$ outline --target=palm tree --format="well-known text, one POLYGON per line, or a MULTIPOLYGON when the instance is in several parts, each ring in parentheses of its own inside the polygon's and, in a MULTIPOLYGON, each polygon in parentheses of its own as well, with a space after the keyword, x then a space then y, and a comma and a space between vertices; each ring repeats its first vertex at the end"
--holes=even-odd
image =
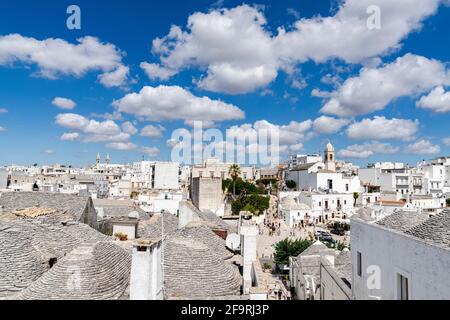
POLYGON ((229 170, 229 174, 231 177, 233 181, 233 197, 235 197, 236 180, 238 179, 240 174, 241 174, 241 170, 238 164, 235 164, 231 165, 229 170))

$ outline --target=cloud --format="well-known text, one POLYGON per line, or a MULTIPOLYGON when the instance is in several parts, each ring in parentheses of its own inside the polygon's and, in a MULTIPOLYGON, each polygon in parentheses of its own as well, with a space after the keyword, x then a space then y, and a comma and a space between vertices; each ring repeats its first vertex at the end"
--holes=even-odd
POLYGON ((287 8, 287 13, 292 16, 298 20, 299 20, 301 16, 299 12, 300 11, 295 10, 297 9, 291 8, 287 8))
POLYGON ((159 55, 162 67, 178 72, 191 66, 196 66, 207 70, 206 74, 197 84, 206 90, 225 92, 233 94, 248 92, 268 84, 276 78, 277 74, 278 63, 270 33, 265 30, 266 20, 263 14, 257 8, 243 5, 232 9, 221 9, 213 10, 208 13, 195 13, 188 18, 188 31, 184 32, 180 27, 173 25, 168 35, 162 38, 158 38, 153 41, 153 53, 159 55))
POLYGON ((56 124, 57 124, 65 128, 78 130, 82 130, 89 124, 89 120, 83 116, 76 114, 69 113, 65 114, 60 114, 56 116, 56 124))
POLYGON ((62 76, 73 76, 79 78, 92 71, 101 72, 100 79, 101 83, 107 86, 115 86, 122 85, 125 78, 121 78, 122 82, 119 81, 120 77, 126 67, 122 63, 122 54, 114 45, 107 43, 102 43, 99 39, 89 36, 77 39, 77 44, 72 44, 62 39, 52 38, 41 40, 29 37, 25 37, 19 34, 10 34, 5 36, 0 36, 0 65, 7 66, 11 66, 17 63, 21 63, 25 65, 36 65, 38 70, 36 75, 50 79, 56 79, 62 76))
POLYGON ((365 159, 377 154, 394 154, 398 152, 399 148, 392 145, 388 143, 382 143, 374 141, 369 143, 351 145, 345 149, 339 151, 338 156, 342 158, 348 158, 365 159))
POLYGON ((245 124, 238 126, 231 126, 226 133, 242 141, 256 133, 261 133, 265 131, 269 133, 277 132, 279 135, 279 150, 286 152, 290 150, 293 151, 297 151, 303 147, 302 143, 310 138, 310 131, 314 123, 310 120, 302 122, 291 121, 288 125, 279 125, 273 124, 265 120, 255 122, 254 124, 245 124))
POLYGON ((62 109, 71 110, 75 108, 76 104, 73 100, 66 98, 60 97, 56 97, 52 102, 53 105, 57 107, 62 109))
POLYGON ((216 125, 214 121, 201 121, 191 120, 187 120, 183 123, 186 125, 190 127, 194 127, 196 123, 197 124, 200 123, 203 129, 214 128, 216 125))
POLYGON ((402 0, 398 1, 382 0, 347 0, 342 1, 335 15, 328 17, 316 17, 298 20, 294 25, 294 29, 290 31, 281 31, 277 39, 283 55, 298 60, 303 61, 310 59, 316 62, 324 62, 332 58, 339 58, 349 63, 358 63, 370 58, 385 54, 399 48, 402 40, 412 31, 419 29, 423 20, 437 11, 439 1, 419 0, 402 0), (381 11, 381 29, 368 29, 368 22, 371 14, 368 14, 368 7, 376 5, 381 11))
POLYGON ((121 126, 121 128, 123 131, 124 132, 131 135, 135 135, 138 131, 138 130, 131 122, 127 121, 128 122, 124 122, 121 126))
POLYGON ((321 116, 314 121, 313 125, 316 132, 324 134, 332 134, 336 133, 340 131, 342 127, 346 126, 349 122, 349 120, 347 119, 338 119, 326 116, 321 116))
POLYGON ((428 140, 423 139, 407 146, 405 150, 405 152, 409 154, 424 155, 432 155, 440 153, 441 150, 439 145, 434 145, 428 140))
POLYGON ((449 137, 442 139, 443 144, 447 146, 450 146, 450 137, 449 137))
POLYGON ((123 120, 123 117, 121 113, 116 111, 112 112, 114 113, 106 113, 102 114, 92 113, 91 116, 95 118, 97 118, 109 120, 113 120, 118 121, 123 120))
POLYGON ((349 126, 347 130, 347 136, 352 139, 357 140, 363 140, 372 139, 385 140, 389 139, 407 141, 414 139, 414 136, 417 132, 420 124, 418 120, 412 121, 414 120, 398 119, 395 118, 391 119, 387 119, 383 116, 377 116, 372 119, 364 119, 349 126))
POLYGON ((129 67, 123 65, 119 66, 118 66, 116 70, 106 73, 99 75, 98 78, 101 84, 108 88, 115 87, 119 87, 123 85, 126 81, 128 77, 130 72, 129 67))
POLYGON ((111 149, 122 151, 130 151, 135 150, 139 147, 133 143, 129 142, 111 142, 113 143, 108 143, 106 146, 106 148, 111 149))
POLYGON ((44 153, 48 155, 52 155, 56 152, 54 150, 48 149, 49 150, 44 150, 44 153))
POLYGON ((153 63, 151 64, 147 62, 142 62, 140 65, 141 69, 143 69, 147 76, 152 80, 167 80, 177 73, 176 71, 166 68, 162 67, 157 64, 153 63))
POLYGON ((61 136, 61 140, 64 141, 73 141, 77 140, 80 136, 81 135, 77 132, 74 132, 70 133, 65 133, 61 136))
POLYGON ((450 111, 450 91, 446 92, 442 86, 438 86, 430 92, 427 96, 423 96, 417 103, 417 107, 427 109, 439 113, 444 113, 450 111))
POLYGON ((297 152, 303 150, 304 146, 302 143, 297 143, 299 144, 292 145, 290 146, 290 150, 294 152, 297 152))
POLYGON ((152 158, 157 157, 159 155, 160 151, 157 147, 143 147, 142 146, 141 151, 147 155, 152 158))
POLYGON ((119 112, 126 113, 145 118, 150 121, 175 120, 190 120, 219 121, 243 119, 245 116, 244 112, 237 107, 233 105, 225 103, 219 100, 213 100, 207 97, 199 97, 195 96, 190 92, 178 86, 166 86, 152 87, 146 86, 138 93, 131 93, 119 100, 114 101, 113 104, 119 112))
POLYGON ((354 116, 367 114, 384 109, 388 104, 397 98, 405 96, 416 95, 425 92, 439 84, 448 83, 450 80, 444 64, 436 60, 426 58, 408 53, 402 57, 398 58, 393 62, 376 69, 366 68, 361 69, 359 76, 347 79, 337 91, 333 92, 332 97, 324 106, 321 111, 327 114, 331 114, 341 116, 354 116))
POLYGON ((142 129, 140 135, 144 137, 158 138, 163 136, 163 134, 165 130, 165 128, 160 125, 158 126, 148 125, 143 128, 142 129))
POLYGON ((73 130, 83 134, 84 136, 82 141, 86 143, 107 142, 127 142, 133 134, 131 132, 133 131, 129 123, 123 123, 124 130, 115 122, 111 120, 99 121, 87 119, 86 117, 76 114, 68 113, 66 114, 58 114, 55 123, 62 127, 73 130))
POLYGON ((8 110, 5 108, 0 108, 0 114, 3 113, 8 113, 8 110))
POLYGON ((218 65, 212 65, 209 67, 207 76, 197 83, 200 88, 213 92, 222 92, 230 94, 241 94, 255 91, 256 89, 264 87, 273 81, 277 76, 277 72, 276 68, 268 66, 244 67, 238 66, 234 66, 230 64, 222 64, 218 65))
POLYGON ((0 132, 5 132, 6 130, 4 127, 0 126, 0 132))
POLYGON ((323 98, 327 98, 331 97, 332 93, 325 91, 323 91, 319 89, 313 89, 311 93, 311 96, 314 97, 323 98))
MULTIPOLYGON (((145 69, 149 69, 150 77, 164 79, 185 69, 196 67, 205 72, 197 83, 201 88, 212 91, 233 94, 247 93, 266 86, 277 78, 280 70, 286 70, 297 64, 311 60, 319 64, 337 58, 349 63, 362 63, 373 66, 376 61, 372 59, 399 49, 402 41, 413 31, 420 29, 423 21, 437 11, 440 1, 426 0, 343 0, 334 15, 326 17, 299 18, 293 25, 278 28, 276 33, 271 31, 261 6, 242 5, 229 9, 215 9, 205 13, 197 12, 189 16, 186 29, 173 25, 167 35, 153 40, 152 53, 160 58, 160 64, 144 64, 145 69), (367 12, 368 6, 377 5, 382 12, 382 22, 381 29, 369 29, 367 22, 371 16, 367 12)), ((296 15, 291 9, 288 13, 296 15)))

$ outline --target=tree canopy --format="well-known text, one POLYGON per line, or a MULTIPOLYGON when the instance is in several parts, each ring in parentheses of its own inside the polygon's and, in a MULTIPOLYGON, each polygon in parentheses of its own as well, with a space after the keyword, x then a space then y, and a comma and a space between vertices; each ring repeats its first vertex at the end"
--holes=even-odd
POLYGON ((297 186, 296 182, 292 180, 288 180, 287 182, 286 180, 286 187, 289 189, 295 189, 297 186))
POLYGON ((275 253, 274 260, 276 264, 281 265, 285 265, 289 263, 289 258, 297 256, 303 252, 313 244, 313 242, 307 239, 303 240, 293 240, 287 238, 287 239, 283 240, 279 242, 275 245, 275 253))

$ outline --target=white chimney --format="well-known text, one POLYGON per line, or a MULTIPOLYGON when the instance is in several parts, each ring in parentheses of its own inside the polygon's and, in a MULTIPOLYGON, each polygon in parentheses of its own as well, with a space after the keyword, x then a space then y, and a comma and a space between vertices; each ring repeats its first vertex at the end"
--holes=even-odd
POLYGON ((241 254, 243 257, 243 286, 244 294, 248 294, 251 287, 253 283, 253 265, 257 258, 256 248, 257 246, 256 240, 259 233, 258 229, 256 225, 241 225, 240 229, 241 243, 241 254))
POLYGON ((163 277, 162 254, 162 241, 160 240, 156 242, 145 242, 143 241, 135 243, 133 247, 132 261, 130 281, 130 300, 163 300, 163 277))

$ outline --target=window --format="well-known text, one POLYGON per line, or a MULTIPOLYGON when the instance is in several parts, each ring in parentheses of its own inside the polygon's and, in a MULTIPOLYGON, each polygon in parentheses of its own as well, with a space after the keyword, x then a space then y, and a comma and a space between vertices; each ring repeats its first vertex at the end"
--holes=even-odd
POLYGON ((398 299, 401 300, 409 300, 409 279, 406 277, 400 274, 397 275, 398 281, 398 299))
POLYGON ((362 277, 362 254, 359 252, 357 252, 357 275, 360 277, 362 277))
POLYGON ((333 180, 329 179, 331 180, 328 180, 327 185, 328 183, 328 189, 332 190, 333 188, 333 180))
POLYGON ((210 172, 210 177, 213 178, 215 177, 215 172, 213 171, 210 172))
POLYGON ((345 187, 346 188, 346 192, 350 191, 349 190, 349 184, 346 184, 345 187))

